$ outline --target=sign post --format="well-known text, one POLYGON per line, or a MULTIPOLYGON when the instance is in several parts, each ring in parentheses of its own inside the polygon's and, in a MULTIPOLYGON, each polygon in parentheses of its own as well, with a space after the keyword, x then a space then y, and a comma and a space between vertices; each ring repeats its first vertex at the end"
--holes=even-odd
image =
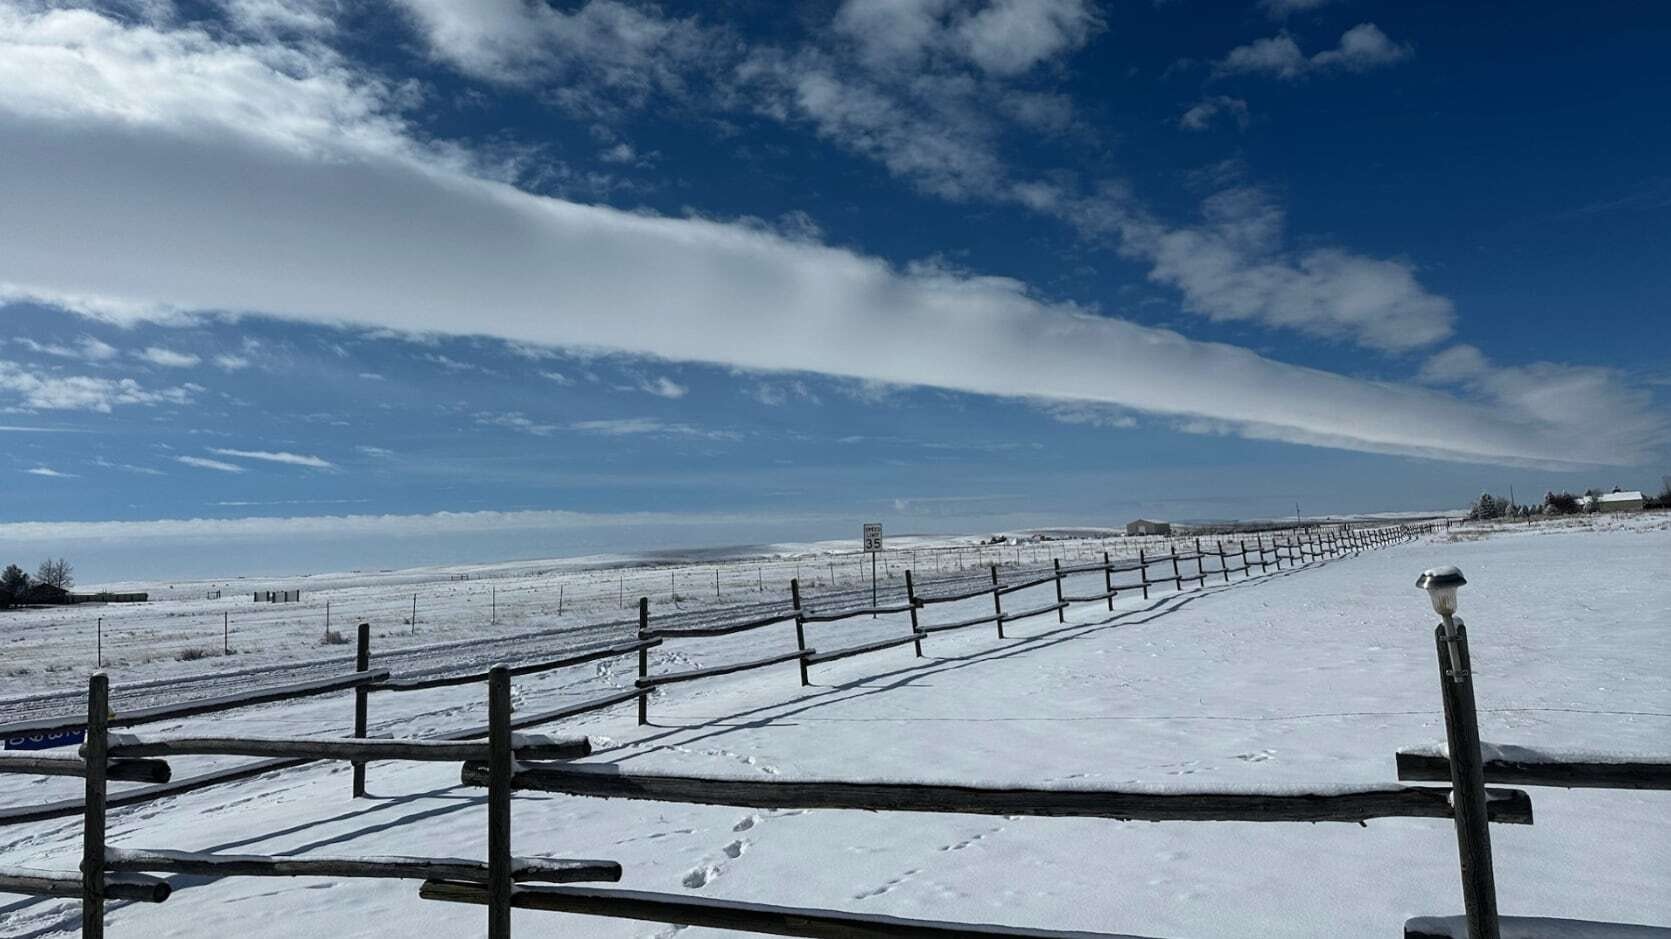
POLYGON ((877 555, 883 548, 883 540, 882 525, 878 523, 864 523, 863 528, 863 540, 864 550, 871 555, 872 577, 872 606, 874 610, 878 602, 877 577, 877 555))

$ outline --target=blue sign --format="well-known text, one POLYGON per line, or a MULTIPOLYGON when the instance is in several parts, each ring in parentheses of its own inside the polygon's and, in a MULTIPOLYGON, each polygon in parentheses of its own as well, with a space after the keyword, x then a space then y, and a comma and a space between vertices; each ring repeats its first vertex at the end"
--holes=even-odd
POLYGON ((85 730, 75 730, 53 733, 37 734, 8 738, 4 742, 4 750, 41 750, 82 744, 85 740, 85 730))

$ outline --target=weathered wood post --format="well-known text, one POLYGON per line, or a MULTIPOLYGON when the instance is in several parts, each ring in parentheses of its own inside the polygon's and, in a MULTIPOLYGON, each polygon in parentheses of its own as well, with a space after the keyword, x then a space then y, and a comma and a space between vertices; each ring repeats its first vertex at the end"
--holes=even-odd
MULTIPOLYGON (((354 687, 355 707, 353 734, 354 738, 364 738, 368 731, 368 715, 369 691, 363 684, 354 687)), ((370 653, 370 624, 363 622, 357 626, 356 671, 363 673, 369 669, 370 653)), ((353 761, 352 766, 352 798, 363 798, 366 794, 366 764, 362 761, 353 761)))
POLYGON ((798 660, 801 686, 809 686, 808 667, 805 655, 806 645, 804 630, 804 619, 802 613, 802 602, 798 578, 791 580, 792 606, 795 613, 795 623, 796 639, 799 650, 803 653, 798 660))
MULTIPOLYGON (((1063 577, 1061 569, 1061 563, 1059 559, 1053 559, 1054 577, 1054 584, 1057 604, 1064 604, 1063 577)), ((1065 607, 1058 606, 1056 612, 1059 623, 1065 623, 1065 607)))
POLYGON ((1147 576, 1147 562, 1145 556, 1144 550, 1140 549, 1139 553, 1140 569, 1140 577, 1143 599, 1147 600, 1149 597, 1149 580, 1147 576))
POLYGON ((1179 567, 1179 561, 1176 549, 1176 543, 1170 544, 1170 553, 1171 565, 1174 572, 1175 588, 1176 591, 1181 591, 1182 587, 1181 573, 1179 567))
POLYGON ((1227 562, 1227 556, 1221 539, 1215 541, 1218 556, 1221 566, 1221 574, 1225 583, 1229 583, 1230 580, 1227 562))
POLYGON ((923 657, 922 645, 919 624, 919 603, 914 590, 913 572, 908 568, 905 572, 905 582, 908 600, 911 629, 916 638, 914 642, 915 653, 916 657, 923 657))
POLYGON ((1465 626, 1455 615, 1457 589, 1467 582, 1456 567, 1440 567, 1423 572, 1416 585, 1427 590, 1441 620, 1435 635, 1452 780, 1452 799, 1458 843, 1465 916, 1470 939, 1500 939, 1484 779, 1476 709, 1465 626))
POLYGON ((1005 638, 1003 620, 1003 613, 996 566, 992 565, 990 569, 997 635, 1001 639, 1005 638))
POLYGON ((488 872, 488 939, 510 939, 512 879, 511 862, 511 810, 513 763, 511 720, 511 685, 509 668, 497 664, 489 671, 489 771, 487 860, 488 872))
MULTIPOLYGON (((637 635, 640 645, 638 652, 638 679, 648 679, 648 648, 643 645, 648 629, 648 597, 641 597, 639 603, 639 615, 637 635)), ((638 725, 643 726, 648 724, 647 706, 650 689, 640 685, 640 694, 638 698, 638 725)))
POLYGON ((82 874, 82 934, 85 939, 104 939, 106 802, 107 792, 109 697, 108 675, 102 671, 96 671, 89 678, 87 723, 82 751, 85 767, 82 874))
POLYGON ((1103 572, 1105 576, 1105 591, 1108 611, 1112 612, 1114 608, 1113 601, 1115 590, 1112 578, 1112 566, 1109 552, 1103 551, 1103 572))

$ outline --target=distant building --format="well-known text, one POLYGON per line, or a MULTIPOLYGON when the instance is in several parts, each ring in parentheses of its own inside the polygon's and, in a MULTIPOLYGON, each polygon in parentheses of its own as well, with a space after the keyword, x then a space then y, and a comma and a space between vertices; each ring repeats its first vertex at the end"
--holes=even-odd
POLYGON ((1599 495, 1595 500, 1598 511, 1605 512, 1639 511, 1644 509, 1646 500, 1643 493, 1639 491, 1620 491, 1599 495))
POLYGON ((1126 527, 1127 536, 1146 535, 1171 535, 1171 526, 1168 522, 1139 519, 1128 523, 1126 527))

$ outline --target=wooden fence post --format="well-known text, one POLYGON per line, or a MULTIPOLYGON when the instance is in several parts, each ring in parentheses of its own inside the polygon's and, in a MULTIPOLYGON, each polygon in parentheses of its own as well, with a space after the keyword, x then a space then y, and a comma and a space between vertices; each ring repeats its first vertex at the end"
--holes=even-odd
POLYGON ((1171 565, 1174 572, 1175 587, 1175 591, 1181 591, 1182 587, 1182 582, 1175 542, 1170 547, 1171 565))
MULTIPOLYGON (((1055 592, 1057 604, 1064 603, 1063 582, 1063 576, 1061 570, 1061 564, 1059 559, 1053 559, 1055 592)), ((1059 623, 1065 623, 1065 607, 1059 607, 1056 611, 1059 623)))
POLYGON ((995 564, 990 569, 997 633, 999 639, 1005 638, 1003 622, 1003 614, 998 582, 998 575, 995 564))
POLYGON ((1487 810, 1487 801, 1466 632, 1461 620, 1452 618, 1454 634, 1446 636, 1446 624, 1441 624, 1435 631, 1452 780, 1452 795, 1466 920, 1470 939, 1500 939, 1487 810), (1454 647, 1456 667, 1452 667, 1454 647))
POLYGON ((104 939, 105 886, 104 882, 109 710, 108 677, 104 671, 95 671, 89 679, 87 723, 82 751, 86 770, 85 774, 82 873, 82 934, 85 939, 104 939))
POLYGON ((804 620, 802 614, 802 602, 798 578, 791 580, 792 605, 795 613, 795 626, 798 649, 804 654, 798 660, 801 686, 809 686, 808 667, 805 655, 806 649, 806 644, 804 632, 804 620))
POLYGON ((1143 599, 1147 600, 1149 597, 1149 581, 1147 577, 1147 564, 1144 551, 1141 547, 1139 552, 1140 570, 1140 577, 1143 599))
MULTIPOLYGON (((355 687, 355 708, 353 734, 354 738, 364 738, 368 730, 368 716, 369 690, 362 684, 355 687)), ((356 672, 369 671, 370 655, 370 623, 361 622, 357 628, 356 672)), ((366 794, 366 763, 355 760, 352 764, 352 798, 363 798, 366 794)))
POLYGON ((1106 598, 1108 611, 1112 612, 1114 608, 1113 603, 1113 598, 1116 591, 1113 584, 1112 575, 1112 566, 1109 552, 1103 551, 1103 557, 1104 563, 1103 570, 1105 577, 1105 591, 1108 595, 1106 598))
POLYGON ((511 862, 511 810, 513 763, 511 720, 511 685, 509 668, 497 664, 489 671, 489 772, 487 857, 488 877, 488 939, 510 939, 512 879, 511 862))
MULTIPOLYGON (((640 643, 638 654, 638 679, 648 679, 648 648, 643 645, 648 627, 648 597, 641 597, 639 603, 638 639, 640 643)), ((638 700, 638 725, 643 726, 648 725, 647 705, 650 689, 641 685, 638 700)))
MULTIPOLYGON (((904 574, 908 600, 911 626, 913 634, 919 634, 919 605, 914 589, 913 573, 911 569, 907 569, 904 574)), ((914 645, 916 657, 923 657, 921 636, 917 635, 914 645)))
POLYGON ((1226 584, 1230 582, 1227 560, 1222 540, 1216 540, 1217 555, 1220 561, 1223 580, 1226 584))

